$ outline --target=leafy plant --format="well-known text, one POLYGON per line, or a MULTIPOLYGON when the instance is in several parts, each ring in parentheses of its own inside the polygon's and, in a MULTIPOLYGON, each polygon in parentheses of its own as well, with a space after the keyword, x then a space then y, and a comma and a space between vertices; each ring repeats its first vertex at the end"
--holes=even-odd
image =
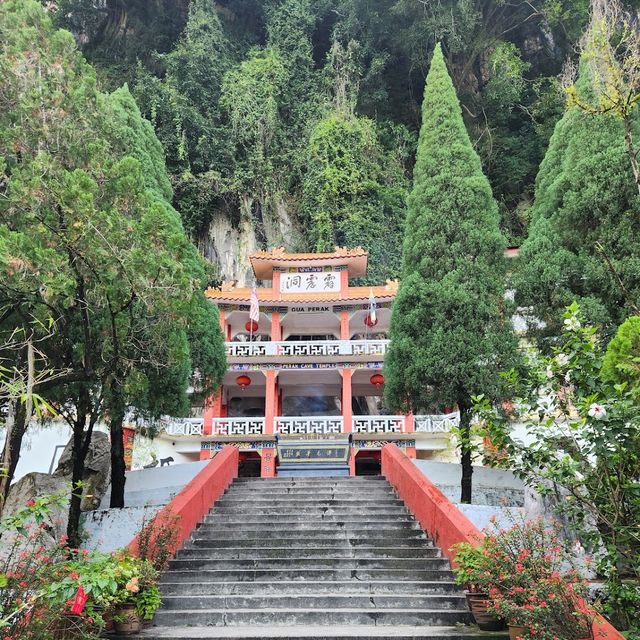
POLYGON ((178 548, 180 515, 174 513, 169 509, 163 509, 148 522, 144 521, 137 536, 138 554, 141 559, 149 561, 156 571, 163 572, 167 567, 170 560, 175 554, 178 548))

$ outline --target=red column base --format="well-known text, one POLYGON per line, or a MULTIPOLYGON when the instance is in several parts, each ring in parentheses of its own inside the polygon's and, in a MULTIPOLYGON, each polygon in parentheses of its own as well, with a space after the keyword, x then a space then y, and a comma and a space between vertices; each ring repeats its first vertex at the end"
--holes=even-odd
POLYGON ((350 450, 349 461, 349 473, 350 477, 355 477, 356 475, 356 459, 357 451, 353 449, 350 450))
POLYGON ((266 478, 275 477, 276 474, 275 469, 275 458, 276 454, 275 449, 269 448, 264 448, 260 450, 261 462, 261 477, 266 478))

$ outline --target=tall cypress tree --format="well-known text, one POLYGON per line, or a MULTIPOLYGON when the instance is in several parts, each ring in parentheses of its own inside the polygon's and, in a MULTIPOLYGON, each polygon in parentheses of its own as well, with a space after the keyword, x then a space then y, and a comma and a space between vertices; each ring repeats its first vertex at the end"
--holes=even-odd
MULTIPOLYGON (((534 327, 543 320, 542 334, 557 335, 565 306, 576 300, 588 321, 611 329, 621 323, 633 307, 640 303, 640 206, 625 144, 623 123, 618 119, 605 114, 589 114, 574 106, 568 109, 556 127, 538 174, 529 236, 522 247, 515 279, 516 301, 530 309, 534 327)), ((591 92, 588 67, 582 63, 580 78, 576 84, 577 99, 588 101, 591 92)), ((636 134, 640 134, 640 111, 634 121, 636 134)))
POLYGON ((499 391, 499 370, 515 354, 515 344, 505 297, 506 266, 504 256, 505 241, 500 231, 498 208, 464 125, 458 100, 439 45, 435 50, 427 80, 422 110, 422 122, 416 160, 413 189, 409 197, 403 249, 401 283, 393 309, 391 325, 391 345, 385 361, 385 400, 392 409, 421 413, 457 404, 461 414, 462 502, 471 502, 472 455, 469 439, 472 395, 481 394, 497 399, 499 391))

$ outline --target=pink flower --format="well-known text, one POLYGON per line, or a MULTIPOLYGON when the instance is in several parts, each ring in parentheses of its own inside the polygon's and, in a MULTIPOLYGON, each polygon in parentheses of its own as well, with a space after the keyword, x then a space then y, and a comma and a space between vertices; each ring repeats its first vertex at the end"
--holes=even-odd
POLYGON ((34 499, 30 499, 26 502, 26 506, 30 508, 32 508, 36 506, 36 503, 34 499))

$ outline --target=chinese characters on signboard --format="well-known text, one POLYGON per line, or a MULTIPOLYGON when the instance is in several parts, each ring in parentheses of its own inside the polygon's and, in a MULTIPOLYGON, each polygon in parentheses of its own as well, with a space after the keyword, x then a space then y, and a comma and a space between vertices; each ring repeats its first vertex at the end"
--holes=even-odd
POLYGON ((340 271, 327 271, 325 272, 295 273, 282 273, 280 280, 280 289, 281 293, 315 293, 336 292, 340 291, 340 271))

